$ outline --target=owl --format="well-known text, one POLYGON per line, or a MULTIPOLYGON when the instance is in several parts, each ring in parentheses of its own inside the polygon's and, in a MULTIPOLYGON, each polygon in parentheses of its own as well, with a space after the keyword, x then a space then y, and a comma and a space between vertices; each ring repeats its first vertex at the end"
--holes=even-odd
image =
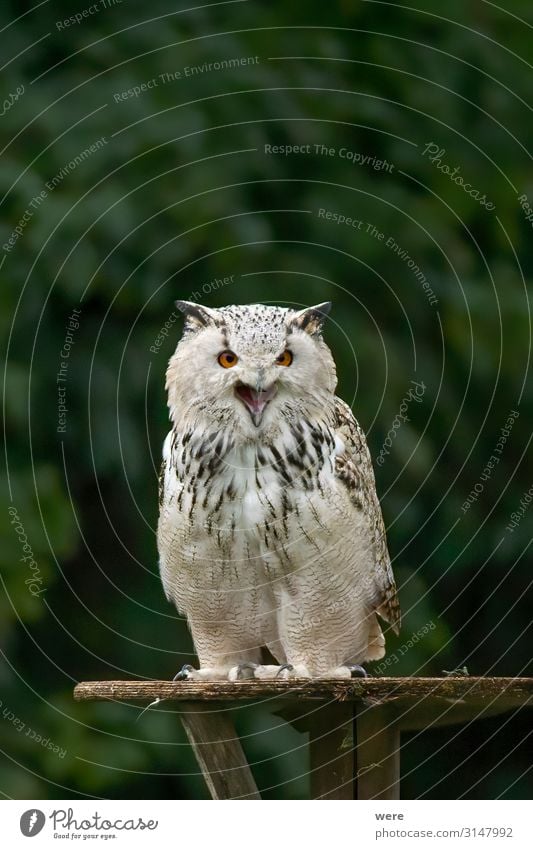
POLYGON ((378 616, 398 632, 400 613, 371 461, 365 437, 348 405, 334 394, 337 381, 333 355, 322 337, 323 324, 332 304, 326 303, 299 310, 258 304, 212 308, 185 301, 176 302, 185 319, 183 335, 167 367, 166 386, 172 427, 164 443, 160 482, 160 510, 157 535, 161 577, 166 596, 188 620, 200 668, 185 665, 175 678, 205 680, 287 677, 349 677, 366 673, 361 664, 384 656, 385 642, 378 616))

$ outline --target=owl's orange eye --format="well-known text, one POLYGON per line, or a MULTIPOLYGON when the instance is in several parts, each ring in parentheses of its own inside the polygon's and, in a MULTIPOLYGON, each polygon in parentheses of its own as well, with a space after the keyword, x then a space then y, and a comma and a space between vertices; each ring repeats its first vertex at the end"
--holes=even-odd
POLYGON ((236 354, 228 350, 221 353, 218 357, 218 363, 223 367, 227 369, 231 368, 237 364, 238 358, 236 354))
POLYGON ((293 358, 292 352, 287 349, 276 359, 276 364, 282 366, 289 366, 292 364, 293 358))

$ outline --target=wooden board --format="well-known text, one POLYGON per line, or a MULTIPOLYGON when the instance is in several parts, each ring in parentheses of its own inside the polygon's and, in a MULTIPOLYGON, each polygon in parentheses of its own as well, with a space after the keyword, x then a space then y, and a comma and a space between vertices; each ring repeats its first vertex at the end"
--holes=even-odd
POLYGON ((74 698, 79 701, 104 699, 148 702, 158 698, 173 701, 230 701, 284 698, 294 700, 350 701, 401 706, 435 699, 441 701, 443 707, 457 704, 476 707, 496 701, 510 709, 527 704, 533 704, 533 678, 501 678, 465 677, 426 678, 372 678, 349 680, 312 679, 227 682, 198 682, 192 681, 174 682, 153 680, 149 681, 96 681, 79 683, 74 689, 74 698))
POLYGON ((256 799, 260 797, 228 710, 230 703, 260 700, 262 704, 308 730, 310 735, 310 774, 312 799, 399 799, 400 731, 468 721, 533 705, 533 678, 446 677, 442 678, 373 678, 350 680, 313 679, 228 682, 108 681, 82 682, 75 687, 74 698, 79 701, 105 700, 148 703, 157 700, 175 703, 212 797, 216 799, 242 798, 256 799), (305 706, 313 704, 312 712, 305 706))
POLYGON ((173 702, 228 702, 260 700, 274 712, 290 714, 292 709, 305 702, 355 702, 367 707, 385 706, 393 711, 400 729, 406 731, 464 723, 472 720, 501 714, 522 707, 533 706, 533 678, 446 677, 442 678, 366 678, 353 681, 322 679, 287 681, 283 680, 228 682, 108 681, 84 682, 77 685, 73 697, 78 701, 107 699, 119 701, 148 703, 156 698, 173 702))

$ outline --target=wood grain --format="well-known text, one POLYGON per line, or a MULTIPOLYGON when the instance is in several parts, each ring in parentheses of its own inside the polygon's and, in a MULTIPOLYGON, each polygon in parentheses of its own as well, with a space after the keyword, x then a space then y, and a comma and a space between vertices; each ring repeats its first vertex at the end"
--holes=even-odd
POLYGON ((75 687, 74 698, 78 701, 109 700, 128 703, 149 703, 155 700, 177 703, 177 709, 212 797, 216 799, 244 798, 259 799, 259 794, 228 710, 231 702, 261 702, 307 729, 310 734, 310 772, 312 797, 327 799, 399 799, 400 732, 465 722, 533 705, 533 678, 446 677, 442 678, 372 678, 349 680, 313 679, 228 682, 162 681, 103 681, 81 682, 75 687), (313 710, 306 709, 306 703, 313 703, 313 710))
POLYGON ((79 683, 74 689, 74 698, 78 701, 104 700, 149 702, 157 698, 175 701, 232 701, 282 698, 308 700, 368 701, 373 704, 417 703, 426 698, 443 700, 443 705, 458 702, 468 705, 482 704, 497 700, 512 708, 533 702, 533 678, 491 678, 481 677, 407 678, 373 678, 350 680, 313 679, 228 682, 198 682, 192 681, 174 682, 153 680, 147 681, 93 681, 79 683))
POLYGON ((211 795, 212 799, 260 799, 259 793, 227 708, 221 707, 217 710, 216 706, 201 703, 192 705, 185 704, 180 707, 180 718, 211 795))
POLYGON ((354 704, 347 701, 342 703, 329 703, 313 713, 309 731, 309 754, 311 799, 337 799, 352 800, 354 796, 353 778, 354 770, 354 704))
POLYGON ((356 755, 356 782, 358 799, 400 799, 400 729, 391 711, 384 707, 358 709, 356 727, 357 742, 356 755))

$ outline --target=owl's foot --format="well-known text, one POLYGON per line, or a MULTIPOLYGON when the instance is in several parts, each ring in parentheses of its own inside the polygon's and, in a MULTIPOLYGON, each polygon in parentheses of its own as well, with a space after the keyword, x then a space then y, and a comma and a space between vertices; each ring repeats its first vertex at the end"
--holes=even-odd
POLYGON ((280 665, 262 665, 250 662, 243 662, 229 670, 227 677, 229 681, 254 680, 268 680, 302 678, 311 678, 310 674, 306 667, 302 665, 294 665, 287 663, 280 665))
POLYGON ((173 681, 194 680, 194 676, 197 672, 190 664, 185 664, 177 674, 173 677, 173 681))
POLYGON ((364 678, 369 677, 368 672, 361 665, 355 664, 353 665, 348 665, 347 668, 349 669, 351 678, 355 678, 360 677, 364 678))
POLYGON ((186 663, 174 677, 172 681, 208 681, 212 680, 216 681, 225 680, 228 676, 228 672, 227 668, 212 668, 208 667, 197 669, 186 663))
POLYGON ((227 677, 229 681, 237 681, 255 679, 255 672, 258 667, 258 663, 248 662, 245 662, 233 667, 229 671, 227 677))
POLYGON ((344 679, 359 678, 364 678, 368 677, 367 671, 361 666, 357 664, 346 664, 331 670, 322 677, 329 678, 340 678, 344 679))
POLYGON ((294 664, 286 663, 278 666, 274 665, 260 665, 255 671, 255 677, 260 680, 282 679, 282 680, 302 678, 312 678, 306 666, 302 664, 294 664))

